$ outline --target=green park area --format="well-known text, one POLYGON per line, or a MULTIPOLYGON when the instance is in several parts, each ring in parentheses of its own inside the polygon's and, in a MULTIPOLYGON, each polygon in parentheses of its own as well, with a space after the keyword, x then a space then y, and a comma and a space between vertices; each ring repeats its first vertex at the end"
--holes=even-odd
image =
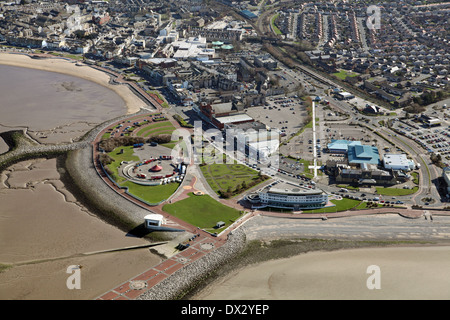
POLYGON ((175 128, 170 121, 164 121, 160 122, 155 122, 150 124, 143 127, 137 131, 136 135, 140 137, 149 137, 154 135, 165 134, 171 134, 175 129, 175 128))
POLYGON ((347 76, 348 77, 355 77, 359 75, 359 74, 343 70, 340 71, 335 73, 333 73, 333 75, 342 80, 345 80, 347 76))
POLYGON ((127 187, 129 193, 151 204, 155 204, 168 199, 177 189, 180 183, 170 183, 163 185, 151 186, 147 186, 141 185, 128 181, 121 184, 122 187, 127 187))
POLYGON ((275 15, 271 18, 271 25, 273 30, 277 35, 281 35, 282 33, 276 25, 275 22, 277 19, 279 15, 279 13, 275 15))
POLYGON ((108 169, 113 173, 109 175, 118 183, 126 181, 126 179, 120 176, 118 172, 118 168, 120 167, 122 161, 139 161, 140 159, 134 153, 133 146, 122 146, 116 148, 111 152, 108 153, 109 157, 113 159, 111 163, 107 165, 108 169))
POLYGON ((240 193, 260 183, 268 178, 267 176, 261 175, 259 171, 254 170, 242 164, 228 164, 214 163, 200 166, 202 173, 209 185, 217 194, 222 196, 225 198, 231 197, 240 193))
POLYGON ((413 194, 418 191, 419 187, 417 186, 412 187, 414 188, 408 189, 399 188, 385 187, 378 187, 376 188, 377 192, 379 195, 390 196, 401 196, 413 194))
POLYGON ((129 193, 138 198, 141 199, 150 204, 155 204, 167 199, 177 190, 179 183, 171 183, 163 185, 150 186, 140 185, 129 181, 120 175, 118 171, 122 161, 139 161, 140 159, 134 153, 133 146, 121 146, 116 148, 107 155, 114 160, 111 163, 107 165, 111 178, 121 187, 127 187, 129 193))
POLYGON ((320 209, 306 210, 302 210, 306 213, 330 213, 344 211, 349 210, 356 207, 361 204, 361 201, 347 198, 343 198, 340 200, 333 200, 329 201, 336 205, 331 207, 325 207, 320 209))
POLYGON ((166 204, 162 207, 164 211, 180 219, 209 232, 216 232, 218 233, 229 226, 241 216, 241 212, 233 208, 226 206, 207 195, 194 195, 193 193, 189 193, 189 197, 171 204, 166 204), (216 224, 221 221, 226 225, 217 229, 215 228, 216 224))

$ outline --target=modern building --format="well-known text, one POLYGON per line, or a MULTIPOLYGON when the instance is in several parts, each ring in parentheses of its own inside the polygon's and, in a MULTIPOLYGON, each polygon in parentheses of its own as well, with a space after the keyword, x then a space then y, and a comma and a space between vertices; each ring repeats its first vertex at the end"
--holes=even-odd
POLYGON ((415 168, 415 164, 413 160, 408 159, 406 155, 404 154, 385 154, 383 158, 383 164, 385 169, 400 170, 407 171, 414 170, 415 168))
POLYGON ((252 12, 248 10, 244 10, 240 11, 240 14, 246 18, 249 19, 256 19, 257 17, 257 15, 252 12))
POLYGON ((327 152, 332 153, 347 154, 349 146, 352 146, 361 145, 360 141, 340 140, 336 140, 332 139, 331 141, 332 142, 327 145, 327 152))
POLYGON ((373 164, 378 165, 380 161, 380 158, 378 150, 376 147, 365 145, 354 145, 348 147, 348 151, 347 155, 348 159, 348 163, 351 165, 357 164, 361 165, 362 164, 373 164))
POLYGON ((257 209, 268 208, 277 208, 297 211, 303 209, 315 209, 324 207, 328 202, 328 194, 324 193, 322 190, 318 189, 307 188, 286 182, 284 182, 274 185, 270 185, 256 194, 247 195, 246 199, 252 204, 252 208, 257 209))
POLYGON ((348 92, 339 92, 335 94, 338 99, 343 100, 349 100, 354 98, 356 97, 352 94, 348 92))
POLYGON ((439 126, 441 125, 441 121, 439 118, 431 117, 426 115, 422 115, 420 118, 423 124, 429 127, 439 126))
POLYGON ((278 155, 277 151, 279 147, 279 130, 268 130, 265 124, 258 121, 254 121, 252 122, 245 122, 229 124, 225 126, 227 139, 233 138, 236 150, 240 151, 247 157, 249 162, 255 162, 258 160, 266 163, 272 155, 276 155, 278 159, 278 155))

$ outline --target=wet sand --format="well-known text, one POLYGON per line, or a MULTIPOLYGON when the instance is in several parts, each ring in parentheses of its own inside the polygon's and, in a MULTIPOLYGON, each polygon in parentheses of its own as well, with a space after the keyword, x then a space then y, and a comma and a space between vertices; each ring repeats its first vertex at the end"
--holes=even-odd
POLYGON ((76 256, 83 253, 148 244, 146 240, 128 236, 122 231, 102 221, 88 211, 64 188, 56 168, 56 159, 37 159, 18 163, 10 167, 0 175, 0 251, 0 264, 13 264, 12 268, 0 273, 0 299, 92 299, 153 266, 160 262, 161 258, 149 252, 149 248, 84 256, 76 256), (66 286, 66 280, 71 275, 65 272, 70 265, 81 265, 81 290, 69 290, 66 286), (39 261, 50 259, 46 262, 39 261))
MULTIPOLYGON (((103 122, 123 115, 137 112, 146 104, 125 85, 110 85, 110 75, 85 65, 78 66, 74 63, 63 59, 32 59, 25 55, 17 54, 0 53, 0 94, 2 98, 2 108, 0 108, 0 132, 18 129, 26 129, 29 135, 39 143, 48 144, 69 143, 81 137, 92 128, 103 122)), ((5 152, 5 147, 0 141, 0 153, 5 152)))
POLYGON ((7 131, 17 129, 26 129, 30 136, 41 143, 50 144, 65 142, 70 142, 80 137, 97 125, 110 119, 125 115, 127 111, 124 100, 114 92, 100 85, 84 79, 64 74, 14 66, 0 65, 0 80, 2 84, 0 88, 2 99, 0 111, 0 131, 7 131))
POLYGON ((132 92, 127 86, 121 85, 113 85, 109 84, 110 77, 106 73, 93 69, 86 65, 80 67, 75 65, 75 63, 60 59, 32 59, 25 55, 18 54, 0 53, 0 65, 6 65, 29 68, 65 74, 91 81, 108 88, 112 90, 124 100, 129 114, 134 113, 139 111, 141 107, 145 106, 145 103, 132 92))
POLYGON ((434 247, 400 247, 361 249, 349 249, 330 252, 314 252, 303 254, 290 258, 270 261, 244 268, 215 281, 192 298, 192 300, 239 300, 244 299, 253 300, 257 299, 288 300, 312 299, 321 300, 336 299, 340 300, 351 299, 361 300, 378 299, 450 299, 450 246, 436 246, 434 247), (367 280, 372 274, 367 273, 367 268, 371 265, 376 265, 380 267, 380 289, 369 290, 366 284, 367 280))

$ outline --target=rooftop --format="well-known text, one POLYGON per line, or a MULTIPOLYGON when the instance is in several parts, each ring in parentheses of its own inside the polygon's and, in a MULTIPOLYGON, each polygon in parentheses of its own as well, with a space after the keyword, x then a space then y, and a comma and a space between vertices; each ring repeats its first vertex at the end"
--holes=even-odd
POLYGON ((217 117, 216 120, 223 124, 227 124, 237 122, 247 121, 251 121, 254 119, 252 118, 246 114, 235 114, 237 115, 225 116, 221 117, 217 117))
POLYGON ((377 148, 375 147, 364 145, 354 145, 348 147, 348 160, 350 164, 358 164, 365 163, 374 164, 378 164, 380 159, 379 158, 379 153, 377 148))
POLYGON ((287 182, 283 182, 262 191, 265 192, 278 194, 289 195, 319 195, 323 193, 324 192, 320 189, 312 189, 303 187, 293 184, 287 182))
POLYGON ((359 141, 341 140, 331 140, 331 144, 330 142, 327 146, 328 149, 333 150, 340 150, 347 151, 349 146, 361 145, 361 142, 359 141))

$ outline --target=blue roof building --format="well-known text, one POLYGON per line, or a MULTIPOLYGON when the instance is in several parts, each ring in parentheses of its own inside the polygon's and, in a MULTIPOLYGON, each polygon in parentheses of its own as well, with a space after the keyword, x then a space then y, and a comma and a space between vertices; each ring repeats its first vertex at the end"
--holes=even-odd
POLYGON ((365 163, 379 165, 380 159, 378 148, 366 145, 355 145, 348 147, 348 164, 360 164, 365 163))
POLYGON ((361 145, 361 142, 359 141, 341 140, 337 140, 333 139, 332 138, 331 143, 327 144, 328 152, 333 153, 347 153, 348 151, 348 147, 350 146, 361 145))
POLYGON ((244 16, 245 18, 249 19, 253 19, 257 18, 257 15, 256 15, 252 12, 248 10, 244 10, 240 11, 240 14, 244 16))

